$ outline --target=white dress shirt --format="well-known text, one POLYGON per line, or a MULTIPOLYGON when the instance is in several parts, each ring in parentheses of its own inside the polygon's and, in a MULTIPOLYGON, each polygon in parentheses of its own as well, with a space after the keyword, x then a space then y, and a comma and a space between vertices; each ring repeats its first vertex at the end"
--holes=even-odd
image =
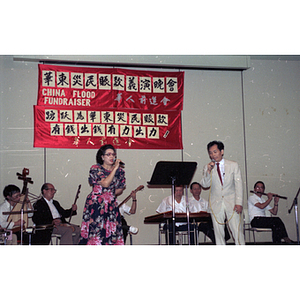
POLYGON ((189 211, 192 213, 196 213, 202 211, 203 211, 207 212, 208 206, 208 201, 204 199, 201 196, 199 200, 197 200, 192 196, 193 197, 189 197, 188 204, 189 202, 189 211))
POLYGON ((270 216, 266 213, 273 208, 269 205, 268 205, 263 209, 260 208, 254 205, 257 203, 263 203, 267 201, 264 199, 263 199, 255 194, 253 195, 251 195, 248 199, 248 210, 250 222, 251 222, 253 218, 257 216, 261 216, 265 217, 270 216))
MULTIPOLYGON (((222 178, 222 182, 224 183, 225 170, 224 159, 223 159, 219 162, 219 166, 222 178)), ((217 169, 217 166, 216 167, 217 169)))
POLYGON ((61 216, 56 208, 53 203, 53 199, 49 200, 48 200, 43 197, 46 202, 48 205, 52 214, 53 219, 60 218, 61 218, 61 216))
MULTIPOLYGON (((124 212, 125 213, 129 215, 131 215, 130 211, 131 209, 130 205, 129 207, 125 202, 123 205, 119 207, 119 211, 122 216, 124 216, 124 212)), ((118 201, 117 204, 119 204, 118 201)))
MULTIPOLYGON (((161 213, 165 212, 172 211, 172 196, 167 196, 169 197, 164 198, 159 206, 156 211, 157 213, 161 213)), ((180 203, 178 203, 175 199, 175 213, 186 213, 186 203, 185 196, 182 196, 180 203)), ((176 226, 180 226, 187 223, 176 223, 176 226)))
POLYGON ((3 212, 10 212, 13 208, 13 207, 7 200, 3 200, 5 201, 0 205, 0 225, 2 228, 6 228, 7 226, 9 227, 6 229, 12 229, 14 225, 14 222, 9 223, 7 220, 9 216, 10 215, 3 215, 3 212))

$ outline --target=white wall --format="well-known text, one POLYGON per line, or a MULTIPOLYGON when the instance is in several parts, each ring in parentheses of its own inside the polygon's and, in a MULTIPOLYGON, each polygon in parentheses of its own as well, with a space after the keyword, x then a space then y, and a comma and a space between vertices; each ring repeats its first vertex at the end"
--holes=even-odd
MULTIPOLYGON (((147 187, 156 163, 162 160, 195 161, 199 164, 193 180, 200 181, 202 166, 208 162, 206 147, 207 143, 214 139, 222 140, 225 145, 225 157, 239 162, 244 182, 244 195, 246 199, 256 180, 264 180, 269 191, 288 196, 288 202, 280 202, 279 216, 283 218, 292 239, 296 239, 294 218, 287 211, 299 187, 299 115, 300 111, 299 88, 300 61, 263 60, 250 59, 251 68, 245 71, 233 70, 212 70, 182 69, 185 73, 184 100, 184 108, 182 114, 183 140, 184 150, 118 150, 118 156, 126 162, 127 189, 123 193, 124 198, 140 184, 145 185, 145 189, 138 193, 138 208, 136 214, 127 218, 127 222, 131 225, 139 227, 140 231, 134 238, 134 244, 157 244, 157 225, 147 225, 143 223, 145 217, 154 214, 162 198, 170 194, 170 188, 151 188, 147 187)), ((53 183, 57 189, 56 199, 60 201, 63 207, 69 208, 73 202, 78 185, 82 185, 78 206, 78 215, 72 218, 72 222, 80 224, 86 195, 91 191, 87 181, 89 168, 95 161, 96 150, 49 149, 33 148, 33 107, 37 100, 37 62, 14 60, 12 56, 0 56, 0 66, 1 144, 0 153, 1 171, 0 175, 1 189, 11 183, 21 186, 21 182, 16 178, 16 172, 21 172, 24 166, 28 168, 35 185, 30 186, 30 191, 39 195, 41 185, 46 181, 53 183)), ((203 196, 208 198, 208 192, 204 191, 203 196)))
MULTIPOLYGON (((300 99, 299 95, 300 89, 299 81, 300 69, 300 61, 289 61, 285 59, 270 60, 252 59, 250 69, 244 72, 246 125, 246 140, 247 150, 246 154, 247 160, 247 174, 249 186, 249 190, 253 190, 254 183, 258 180, 264 181, 266 188, 266 192, 271 192, 288 197, 288 200, 280 200, 279 205, 279 215, 285 224, 289 235, 292 239, 297 240, 294 210, 289 215, 288 210, 291 206, 298 190, 300 186, 300 153, 299 149, 300 143, 300 99)), ((263 237, 270 239, 270 234, 269 237, 263 237)))

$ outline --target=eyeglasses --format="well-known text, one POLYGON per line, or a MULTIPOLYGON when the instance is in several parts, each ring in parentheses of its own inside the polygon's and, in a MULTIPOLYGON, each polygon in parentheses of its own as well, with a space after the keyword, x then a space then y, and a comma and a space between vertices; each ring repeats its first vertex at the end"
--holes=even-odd
POLYGON ((20 198, 21 196, 21 194, 20 193, 16 193, 12 195, 11 198, 16 199, 20 198))
POLYGON ((110 157, 108 156, 112 156, 115 157, 116 155, 116 153, 107 153, 103 155, 110 157))
POLYGON ((44 190, 48 190, 56 192, 57 190, 53 188, 47 188, 44 190))

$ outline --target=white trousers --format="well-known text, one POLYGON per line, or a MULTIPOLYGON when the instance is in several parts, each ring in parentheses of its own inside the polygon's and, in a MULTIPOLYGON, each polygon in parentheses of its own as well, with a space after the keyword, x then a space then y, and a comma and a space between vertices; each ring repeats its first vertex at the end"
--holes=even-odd
POLYGON ((216 214, 214 211, 211 215, 213 224, 216 243, 218 245, 226 245, 225 236, 225 218, 230 221, 227 224, 231 232, 236 245, 245 245, 245 241, 243 231, 243 221, 242 214, 243 213, 239 214, 234 211, 227 211, 225 206, 223 202, 220 211, 216 214))

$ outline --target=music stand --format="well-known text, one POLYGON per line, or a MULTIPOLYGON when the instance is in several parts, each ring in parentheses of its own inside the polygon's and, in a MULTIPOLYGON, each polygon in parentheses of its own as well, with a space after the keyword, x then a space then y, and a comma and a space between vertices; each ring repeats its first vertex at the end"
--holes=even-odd
MULTIPOLYGON (((172 212, 173 244, 175 244, 176 233, 175 230, 175 199, 174 195, 175 189, 175 185, 181 185, 185 186, 189 185, 194 174, 197 166, 197 162, 187 162, 165 161, 159 161, 156 165, 152 175, 151 180, 147 182, 150 185, 172 185, 172 212)), ((188 240, 190 245, 190 234, 189 217, 188 198, 186 193, 187 205, 187 216, 188 236, 188 240)))

